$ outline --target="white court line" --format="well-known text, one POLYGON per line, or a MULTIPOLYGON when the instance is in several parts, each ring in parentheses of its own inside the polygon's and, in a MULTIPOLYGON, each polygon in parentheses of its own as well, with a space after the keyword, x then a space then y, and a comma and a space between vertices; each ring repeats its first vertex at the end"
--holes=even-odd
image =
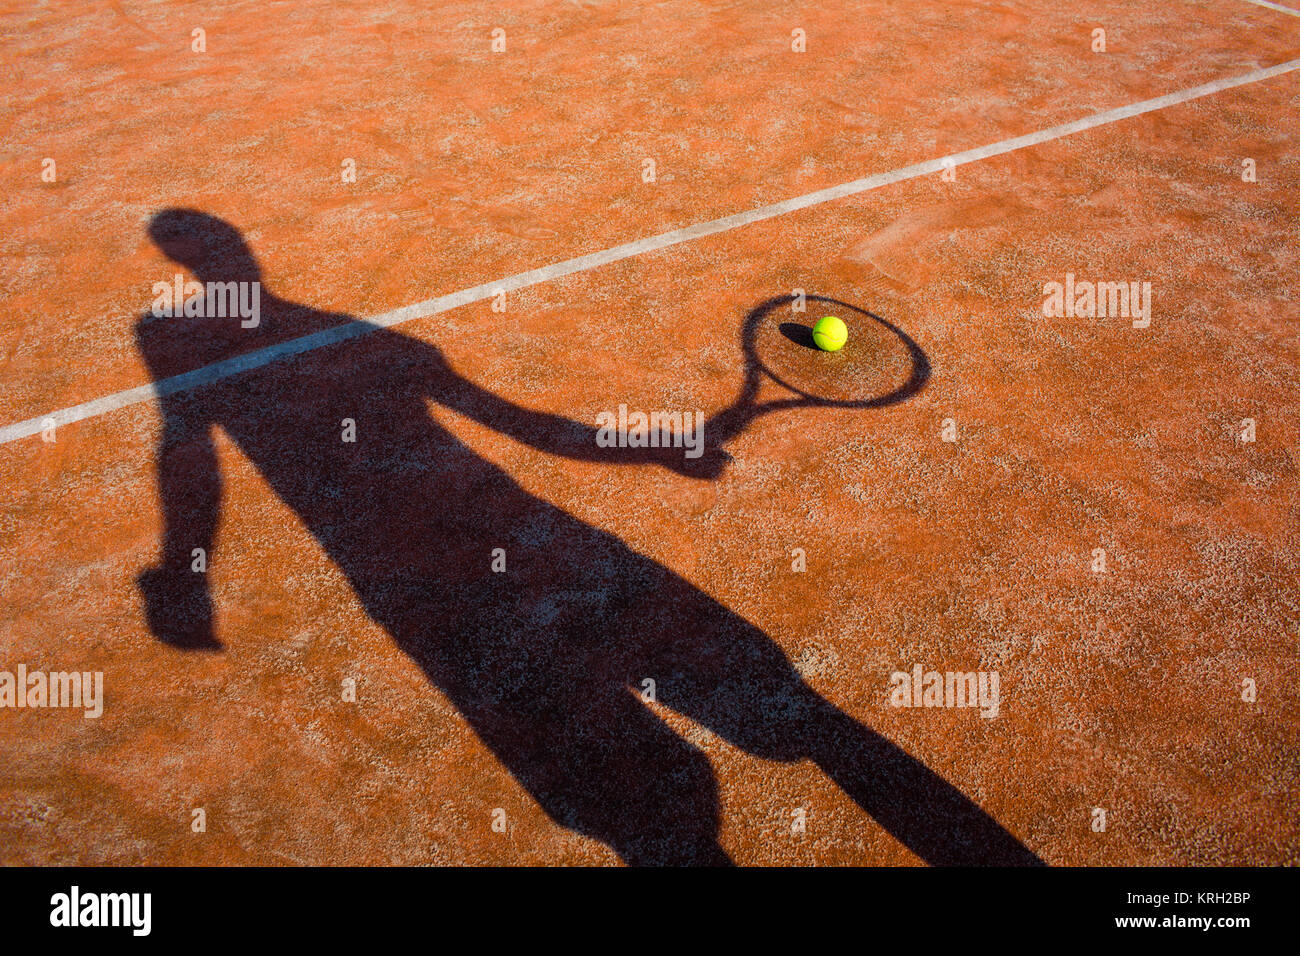
POLYGON ((1295 9, 1287 7, 1269 0, 1245 0, 1245 1, 1259 6, 1288 14, 1292 16, 1300 17, 1300 9, 1295 9))
POLYGON ((606 249, 396 309, 367 320, 359 320, 264 348, 150 384, 115 393, 91 401, 0 428, 0 445, 39 433, 49 418, 59 427, 98 416, 137 403, 203 386, 292 356, 361 336, 371 331, 439 314, 496 295, 563 277, 842 198, 1032 146, 1240 86, 1282 75, 1300 68, 1300 58, 1106 111, 1032 133, 845 183, 768 205, 606 249))

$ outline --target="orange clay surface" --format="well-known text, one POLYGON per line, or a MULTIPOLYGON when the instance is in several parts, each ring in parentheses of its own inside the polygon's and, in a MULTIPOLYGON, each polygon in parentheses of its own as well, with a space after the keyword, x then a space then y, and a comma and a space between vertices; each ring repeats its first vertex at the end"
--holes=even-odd
MULTIPOLYGON (((1271 864, 1300 862, 1300 476, 1298 73, 1290 73, 918 180, 911 180, 511 293, 500 313, 486 300, 157 402, 148 402, 0 446, 0 669, 103 671, 105 712, 0 709, 0 861, 7 863, 906 864, 1271 864), (593 448, 596 414, 619 408, 719 412, 734 401, 743 373, 736 331, 751 308, 799 288, 873 312, 914 339, 930 367, 924 387, 900 402, 869 410, 798 409, 759 417, 696 468, 593 448), (166 560, 165 494, 178 554, 210 525, 211 648, 166 642, 195 606, 170 585, 151 620, 135 578, 166 560), (917 666, 1000 674, 1001 712, 890 707, 890 674, 917 666), (1066 275, 1153 284, 1150 328, 1119 318, 1044 318, 1043 285, 1066 275), (357 443, 339 441, 342 419, 357 421, 357 443)), ((620 244, 1300 56, 1300 19, 1235 0, 1171 2, 651 3, 25 3, 3 0, 0 234, 0 426, 28 419, 272 342, 620 244), (141 316, 179 267, 149 238, 150 219, 172 206, 193 209, 234 226, 261 267, 263 324, 256 332, 141 316)), ((843 313, 851 326, 845 361, 886 392, 904 371, 901 341, 843 313)), ((227 247, 208 278, 246 278, 227 247)), ((811 390, 817 354, 788 355, 811 390)), ((172 249, 202 258, 203 235, 172 249)))

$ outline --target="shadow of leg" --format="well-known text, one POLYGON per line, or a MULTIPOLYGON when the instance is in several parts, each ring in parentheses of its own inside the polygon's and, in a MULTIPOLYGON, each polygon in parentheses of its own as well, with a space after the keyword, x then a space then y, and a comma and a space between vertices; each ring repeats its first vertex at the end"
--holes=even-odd
POLYGON ((451 696, 483 741, 552 819, 568 828, 607 843, 628 865, 723 866, 732 863, 717 841, 720 811, 716 783, 706 755, 674 733, 626 687, 610 684, 556 684, 551 694, 485 695, 481 684, 471 690, 471 699, 451 696))
POLYGON ((734 617, 709 623, 703 616, 692 623, 692 637, 665 649, 672 659, 661 664, 660 700, 667 706, 699 722, 748 752, 777 761, 813 759, 848 795, 894 837, 931 865, 1044 865, 1041 860, 959 790, 902 749, 834 707, 804 683, 776 644, 748 623, 736 628, 734 617))
POLYGON ((498 753, 544 808, 559 823, 609 844, 628 865, 714 866, 732 864, 717 841, 719 804, 714 774, 705 754, 674 733, 629 690, 618 690, 609 706, 582 708, 583 716, 562 721, 525 754, 513 738, 498 753))
POLYGON ((1041 866, 1043 862, 959 790, 896 745, 822 701, 823 713, 806 729, 812 758, 852 799, 913 852, 933 865, 962 866, 1041 866))

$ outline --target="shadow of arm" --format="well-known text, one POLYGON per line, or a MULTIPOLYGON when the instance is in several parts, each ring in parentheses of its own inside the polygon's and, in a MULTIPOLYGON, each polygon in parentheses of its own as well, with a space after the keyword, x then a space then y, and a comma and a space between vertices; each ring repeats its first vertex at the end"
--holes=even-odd
POLYGON ((177 407, 183 399, 163 402, 164 422, 157 463, 160 503, 164 524, 160 563, 142 572, 137 578, 149 626, 156 639, 186 649, 215 649, 221 647, 213 633, 213 616, 206 570, 220 515, 221 479, 209 424, 191 423, 177 407))
POLYGON ((698 422, 698 437, 674 432, 670 443, 661 441, 661 447, 620 447, 611 429, 586 425, 561 416, 521 407, 463 378, 440 357, 437 361, 438 370, 430 375, 427 392, 433 399, 487 427, 540 451, 575 460, 620 465, 658 465, 686 476, 706 479, 716 477, 729 459, 720 449, 710 447, 704 439, 705 422, 698 422))

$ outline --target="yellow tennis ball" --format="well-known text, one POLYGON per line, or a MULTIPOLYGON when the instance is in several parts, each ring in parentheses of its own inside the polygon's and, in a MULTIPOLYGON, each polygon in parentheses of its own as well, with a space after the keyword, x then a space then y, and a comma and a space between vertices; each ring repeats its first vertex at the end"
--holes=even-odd
POLYGON ((813 330, 813 339, 817 346, 824 351, 833 352, 843 347, 848 337, 848 331, 844 322, 836 316, 825 316, 816 323, 813 330))

